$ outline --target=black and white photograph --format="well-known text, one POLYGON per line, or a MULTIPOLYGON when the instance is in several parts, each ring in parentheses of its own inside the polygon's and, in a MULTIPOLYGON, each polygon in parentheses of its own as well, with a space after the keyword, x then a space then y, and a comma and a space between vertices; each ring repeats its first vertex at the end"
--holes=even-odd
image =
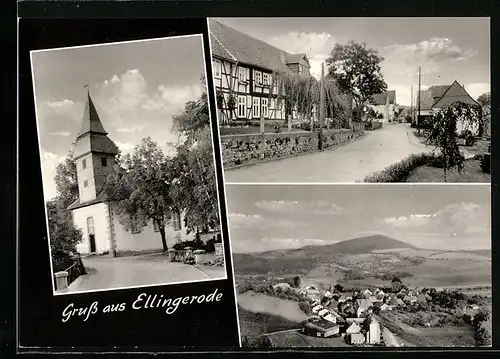
POLYGON ((474 184, 428 185, 424 184, 278 185, 247 185, 226 185, 241 340, 244 348, 342 348, 346 350, 362 347, 469 347, 492 345, 492 313, 491 224, 490 185, 474 184))
POLYGON ((31 51, 31 61, 48 232, 47 243, 50 247, 54 295, 159 285, 226 279, 215 162, 207 89, 203 38, 200 34, 145 40, 31 51))
POLYGON ((491 96, 490 91, 490 18, 467 17, 307 18, 212 18, 208 19, 221 141, 226 183, 345 183, 366 182, 370 183, 407 182, 490 183, 491 96))

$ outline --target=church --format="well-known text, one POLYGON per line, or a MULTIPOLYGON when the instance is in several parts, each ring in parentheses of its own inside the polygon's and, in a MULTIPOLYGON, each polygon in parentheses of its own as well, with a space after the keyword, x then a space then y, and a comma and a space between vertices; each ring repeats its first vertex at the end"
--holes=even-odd
MULTIPOLYGON (((120 224, 118 215, 114 213, 110 205, 106 200, 103 189, 107 176, 115 170, 116 164, 115 157, 118 153, 118 147, 109 137, 102 123, 89 93, 88 92, 83 118, 82 127, 76 139, 73 156, 77 171, 79 198, 67 208, 72 214, 74 225, 82 230, 83 236, 82 242, 76 245, 79 254, 107 254, 114 255, 118 252, 125 251, 138 251, 162 249, 162 244, 159 230, 152 222, 145 227, 132 228, 128 231, 120 224)), ((178 240, 193 240, 195 235, 188 235, 183 225, 182 213, 172 213, 171 221, 165 225, 165 231, 168 248, 172 247, 178 240)))

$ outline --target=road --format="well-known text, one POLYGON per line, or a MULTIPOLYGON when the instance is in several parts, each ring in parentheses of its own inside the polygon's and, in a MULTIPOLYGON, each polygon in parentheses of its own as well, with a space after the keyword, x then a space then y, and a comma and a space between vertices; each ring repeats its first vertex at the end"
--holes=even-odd
POLYGON ((373 131, 365 131, 364 135, 351 143, 321 152, 301 155, 296 157, 273 161, 242 168, 225 171, 225 183, 240 182, 331 182, 352 183, 358 180, 362 181, 367 176, 403 159, 412 154, 432 151, 432 147, 423 145, 413 134, 409 124, 401 124, 390 124, 379 130, 373 131))
POLYGON ((119 257, 115 258, 102 256, 92 256, 83 258, 84 265, 88 270, 89 274, 81 276, 71 284, 68 292, 76 292, 109 289, 138 286, 164 284, 204 280, 212 278, 225 278, 225 271, 224 267, 207 267, 206 271, 203 267, 169 262, 167 257, 163 255, 144 255, 140 256, 119 257))

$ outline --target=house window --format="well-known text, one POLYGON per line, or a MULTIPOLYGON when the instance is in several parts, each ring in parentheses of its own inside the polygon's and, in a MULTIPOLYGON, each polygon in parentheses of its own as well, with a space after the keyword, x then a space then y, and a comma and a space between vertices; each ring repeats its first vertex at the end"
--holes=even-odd
POLYGON ((263 98, 261 99, 262 103, 261 105, 262 107, 262 113, 265 118, 269 117, 268 116, 268 100, 267 98, 263 98))
POLYGON ((88 217, 87 220, 87 224, 88 234, 90 235, 94 235, 95 233, 94 228, 94 224, 93 217, 88 217))
POLYGON ((154 232, 159 232, 159 227, 157 221, 153 220, 153 226, 154 232))
POLYGON ((246 96, 238 96, 238 117, 246 117, 246 96))
POLYGON ((172 222, 174 230, 177 231, 181 230, 181 224, 180 213, 176 211, 172 215, 172 222))
POLYGON ((263 73, 263 84, 266 86, 270 85, 270 77, 268 73, 263 73))
POLYGON ((214 77, 217 78, 221 78, 221 64, 219 60, 214 60, 213 68, 214 70, 214 77))
POLYGON ((241 81, 243 82, 247 80, 246 72, 246 68, 240 67, 239 67, 238 71, 239 81, 241 81))
POLYGON ((142 228, 139 225, 137 219, 133 215, 130 219, 130 226, 131 232, 132 234, 136 234, 140 233, 142 228))
POLYGON ((256 97, 254 97, 253 100, 253 117, 260 117, 260 98, 256 97))
POLYGON ((86 169, 86 159, 83 159, 82 162, 82 169, 86 169))
POLYGON ((84 180, 84 186, 85 188, 88 187, 88 180, 84 180))
POLYGON ((103 167, 107 167, 107 158, 103 157, 101 157, 101 166, 103 167))
POLYGON ((262 73, 260 72, 255 72, 255 81, 257 85, 261 85, 262 83, 262 73))

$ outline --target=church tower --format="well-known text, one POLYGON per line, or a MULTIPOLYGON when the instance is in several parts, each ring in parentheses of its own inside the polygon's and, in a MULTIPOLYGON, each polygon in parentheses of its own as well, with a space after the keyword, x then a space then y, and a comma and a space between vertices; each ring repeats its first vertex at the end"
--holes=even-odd
POLYGON ((97 199, 102 189, 108 175, 114 171, 115 161, 115 156, 118 152, 118 148, 115 144, 107 135, 108 134, 104 128, 94 105, 89 92, 87 92, 87 100, 81 129, 77 137, 73 154, 74 161, 76 166, 79 192, 79 202, 80 204, 97 199))

